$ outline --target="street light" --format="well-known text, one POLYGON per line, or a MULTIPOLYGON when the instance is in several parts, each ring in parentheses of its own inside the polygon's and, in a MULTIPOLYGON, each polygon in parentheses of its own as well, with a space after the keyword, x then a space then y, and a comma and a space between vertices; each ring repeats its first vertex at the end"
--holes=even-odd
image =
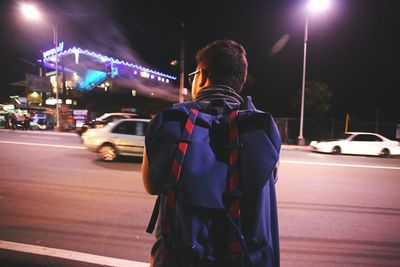
MULTIPOLYGON (((55 48, 55 60, 56 86, 55 85, 56 92, 56 126, 55 130, 59 132, 60 126, 59 105, 58 79, 58 36, 57 25, 58 24, 54 23, 52 24, 53 30, 53 44, 55 48)), ((35 6, 28 4, 22 4, 21 7, 22 14, 27 18, 31 20, 38 21, 42 16, 35 6)))
POLYGON ((36 8, 37 7, 28 4, 24 4, 21 6, 21 10, 25 17, 32 20, 39 20, 41 15, 40 14, 36 8))
POLYGON ((310 13, 319 13, 324 11, 328 9, 330 5, 330 1, 328 0, 311 0, 308 2, 307 9, 305 20, 304 44, 303 67, 302 83, 301 104, 300 126, 298 140, 298 144, 301 145, 305 145, 305 141, 303 135, 304 110, 305 83, 306 73, 306 56, 307 52, 308 32, 308 18, 310 13))

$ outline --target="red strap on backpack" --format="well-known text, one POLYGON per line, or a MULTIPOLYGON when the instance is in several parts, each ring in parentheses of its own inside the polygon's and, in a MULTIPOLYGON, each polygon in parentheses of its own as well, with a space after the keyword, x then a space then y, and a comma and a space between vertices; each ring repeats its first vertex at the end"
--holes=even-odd
MULTIPOLYGON (((229 119, 230 124, 229 141, 229 146, 230 150, 229 155, 229 174, 228 179, 227 192, 232 194, 236 191, 239 191, 240 174, 239 171, 239 153, 240 145, 239 141, 238 122, 238 118, 239 110, 231 112, 229 119)), ((237 227, 240 228, 240 203, 237 197, 231 200, 228 207, 229 214, 237 227)), ((228 250, 231 255, 231 262, 235 261, 237 256, 242 252, 242 248, 240 240, 236 238, 229 239, 228 250)))
MULTIPOLYGON (((178 146, 172 164, 171 169, 171 173, 176 185, 180 179, 183 162, 191 137, 197 116, 199 111, 195 109, 191 109, 180 139, 178 142, 178 146)), ((172 227, 175 205, 175 198, 176 188, 171 186, 167 188, 166 197, 166 217, 164 222, 162 222, 162 226, 161 231, 164 238, 166 238, 166 247, 164 251, 163 260, 164 266, 171 266, 172 246, 172 227)))
MULTIPOLYGON (((237 120, 239 110, 231 112, 230 119, 230 128, 229 141, 229 145, 231 149, 229 155, 229 178, 228 191, 230 192, 238 189, 239 183, 239 170, 238 166, 239 160, 239 140, 237 120)), ((236 215, 241 215, 239 214, 231 214, 232 216, 237 217, 236 215)))

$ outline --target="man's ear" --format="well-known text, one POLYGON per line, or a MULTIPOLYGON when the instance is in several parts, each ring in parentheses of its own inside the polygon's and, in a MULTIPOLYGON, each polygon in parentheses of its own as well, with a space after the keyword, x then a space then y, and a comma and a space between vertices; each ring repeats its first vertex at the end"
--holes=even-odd
POLYGON ((206 84, 209 77, 208 76, 208 72, 206 70, 202 69, 201 74, 201 80, 199 85, 200 87, 204 87, 206 84))

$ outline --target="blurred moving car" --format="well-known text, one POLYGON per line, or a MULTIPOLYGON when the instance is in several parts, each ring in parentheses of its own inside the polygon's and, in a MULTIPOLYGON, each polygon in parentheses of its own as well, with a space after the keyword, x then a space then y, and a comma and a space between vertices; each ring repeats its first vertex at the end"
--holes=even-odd
POLYGON ((108 161, 113 161, 119 156, 142 156, 144 149, 144 138, 150 119, 122 119, 117 121, 109 123, 102 128, 89 129, 84 133, 82 135, 82 140, 84 145, 89 151, 96 152, 101 160, 108 161))
POLYGON ((81 128, 76 132, 80 135, 81 135, 89 129, 92 128, 101 128, 108 124, 110 122, 111 122, 123 119, 134 118, 138 118, 139 116, 138 114, 132 113, 106 113, 101 116, 93 120, 87 122, 83 124, 81 128))
POLYGON ((347 132, 343 140, 323 141, 313 141, 309 144, 316 151, 325 153, 340 154, 348 154, 371 155, 378 155, 384 157, 392 155, 400 155, 400 143, 396 141, 387 138, 381 135, 373 133, 363 132, 347 132))

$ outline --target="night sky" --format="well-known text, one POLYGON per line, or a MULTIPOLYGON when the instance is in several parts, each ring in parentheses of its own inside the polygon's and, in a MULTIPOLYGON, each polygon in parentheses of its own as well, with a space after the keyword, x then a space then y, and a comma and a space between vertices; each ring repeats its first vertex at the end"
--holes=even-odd
MULTIPOLYGON (((18 8, 19 1, 0 1, 0 50, 2 62, 0 76, 0 103, 6 101, 9 95, 17 94, 22 90, 8 84, 25 79, 25 73, 38 74, 38 69, 30 64, 40 56, 40 50, 52 48, 52 23, 57 21, 59 29, 59 40, 65 42, 66 47, 79 46, 111 56, 141 63, 154 69, 178 76, 178 69, 168 63, 178 57, 180 49, 180 24, 184 21, 185 53, 185 74, 195 70, 194 56, 196 51, 207 43, 216 39, 227 38, 235 40, 243 44, 247 51, 249 64, 249 78, 242 95, 251 95, 258 108, 272 113, 275 117, 298 116, 298 111, 292 109, 291 98, 301 88, 304 28, 304 5, 306 1, 301 0, 249 1, 209 1, 113 0, 73 0, 67 1, 59 0, 45 1, 29 1, 48 15, 47 20, 37 23, 29 22, 21 17, 18 8), (284 47, 277 54, 271 54, 271 47, 285 35, 289 37, 284 47)), ((380 121, 400 123, 400 87, 399 14, 395 0, 332 0, 332 8, 324 14, 310 17, 307 65, 307 80, 316 80, 327 84, 333 94, 331 111, 326 117, 344 121, 347 112, 354 119, 374 122, 378 113, 380 121)))

